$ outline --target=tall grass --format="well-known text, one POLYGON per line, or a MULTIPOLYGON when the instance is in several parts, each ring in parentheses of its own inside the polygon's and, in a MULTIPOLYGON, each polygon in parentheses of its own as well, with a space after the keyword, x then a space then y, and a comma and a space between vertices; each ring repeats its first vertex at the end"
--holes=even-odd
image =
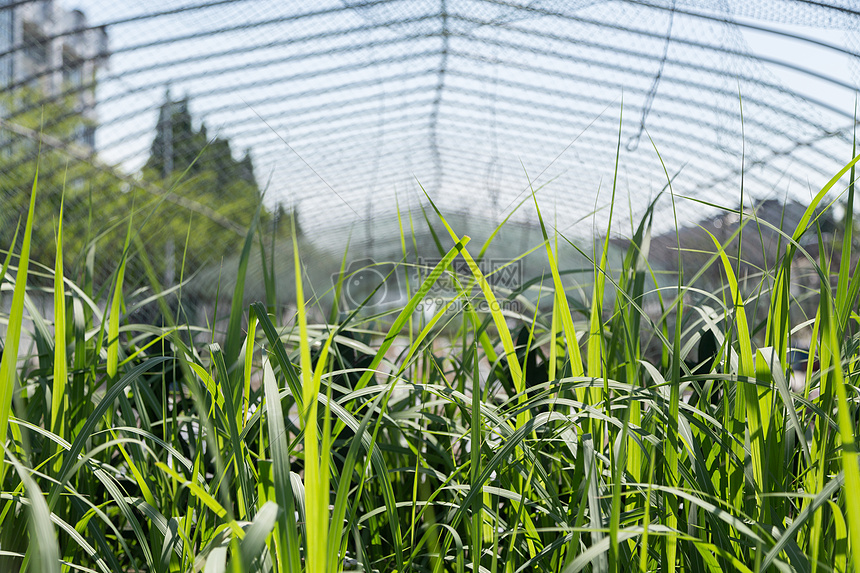
MULTIPOLYGON (((566 291, 559 241, 542 217, 536 193, 531 200, 545 240, 531 256, 545 256, 551 273, 512 291, 493 287, 481 263, 491 239, 479 248, 449 225, 429 196, 428 221, 437 216, 449 236, 438 238, 439 260, 416 284, 404 276, 408 301, 391 310, 339 305, 348 278, 346 254, 331 309, 309 296, 301 254, 294 238, 296 316, 283 325, 275 315, 276 283, 267 273, 267 301, 244 305, 244 277, 258 228, 248 230, 225 331, 191 325, 165 301, 177 291, 161 289, 131 221, 110 289, 75 284, 64 274, 62 209, 58 212, 56 261, 53 270, 29 262, 33 213, 39 185, 34 178, 29 219, 3 259, 2 289, 12 293, 0 367, 0 570, 56 571, 483 571, 513 573, 523 571, 860 571, 860 477, 856 440, 858 377, 857 303, 860 279, 851 273, 854 184, 849 185, 846 229, 838 272, 802 249, 801 238, 818 233, 815 216, 823 200, 855 165, 856 157, 814 197, 797 229, 780 230, 782 251, 755 291, 741 288, 727 242, 715 239, 710 264, 720 266, 726 287, 697 302, 696 276, 662 288, 648 262, 655 205, 651 205, 630 239, 621 268, 610 268, 608 238, 594 255, 591 307, 580 311, 566 291), (819 309, 811 325, 819 369, 810 361, 803 393, 791 392, 787 359, 793 336, 791 278, 798 260, 806 260, 820 277, 819 309), (147 269, 163 326, 135 323, 126 298, 124 274, 129 257, 138 257, 147 269), (444 275, 453 287, 451 300, 430 315, 415 311, 444 275), (719 342, 709 372, 690 362, 698 342, 708 332, 719 342), (40 285, 51 284, 54 318, 42 317, 31 299, 40 285), (768 314, 760 324, 753 295, 768 302, 768 314), (468 275, 451 275, 456 259, 465 260, 468 275), (29 325, 32 351, 21 345, 23 327, 29 325)), ((401 248, 412 239, 401 222, 401 248)))

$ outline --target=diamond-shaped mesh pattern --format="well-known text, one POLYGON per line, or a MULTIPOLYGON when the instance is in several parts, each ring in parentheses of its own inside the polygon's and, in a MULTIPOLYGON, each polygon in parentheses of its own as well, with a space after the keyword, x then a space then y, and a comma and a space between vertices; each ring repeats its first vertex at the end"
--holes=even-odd
MULTIPOLYGON (((38 134, 43 132, 41 206, 56 213, 64 177, 69 234, 122 242, 126 213, 134 208, 157 271, 175 280, 187 230, 200 239, 186 254, 189 268, 207 268, 236 251, 253 214, 253 200, 265 191, 263 217, 267 224, 294 210, 309 248, 338 257, 349 238, 354 256, 395 256, 400 250, 396 212, 411 213, 418 227, 425 189, 443 212, 488 228, 505 218, 535 188, 547 219, 570 238, 584 239, 606 231, 621 120, 615 231, 623 233, 666 184, 664 164, 677 195, 728 206, 737 206, 743 162, 745 191, 751 198, 805 198, 850 159, 854 111, 833 104, 826 91, 855 89, 858 79, 858 14, 852 2, 655 0, 615 2, 586 1, 420 0, 294 2, 282 0, 142 1, 85 0, 78 14, 61 1, 0 1, 0 84, 3 90, 2 172, 0 176, 0 234, 9 241, 34 173, 38 134), (850 74, 840 76, 796 63, 796 55, 813 48, 849 62, 850 74), (747 42, 750 32, 792 43, 797 51, 762 58, 747 42), (785 71, 821 87, 818 93, 798 93, 785 82, 785 71)), ((709 212, 705 205, 688 200, 677 203, 681 223, 694 221, 709 212)), ((524 226, 535 224, 534 208, 528 202, 511 219, 524 226)), ((50 251, 51 219, 43 219, 41 239, 50 251)), ((668 214, 657 221, 664 229, 673 224, 668 214)))

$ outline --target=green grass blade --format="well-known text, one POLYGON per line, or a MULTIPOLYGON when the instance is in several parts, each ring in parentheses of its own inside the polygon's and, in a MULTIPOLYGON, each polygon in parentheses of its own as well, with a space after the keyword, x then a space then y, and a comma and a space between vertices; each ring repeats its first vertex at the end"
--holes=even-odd
POLYGON ((35 556, 36 562, 36 570, 42 573, 60 573, 60 555, 56 532, 51 520, 50 512, 40 489, 28 470, 3 446, 5 455, 13 465, 22 481, 30 502, 29 506, 30 520, 29 524, 30 538, 32 544, 30 554, 35 556))
POLYGON ((157 357, 149 359, 125 373, 106 393, 104 397, 98 404, 76 435, 70 449, 63 461, 63 465, 59 474, 59 480, 52 486, 48 500, 48 508, 53 508, 57 502, 61 493, 67 482, 72 476, 73 467, 86 444, 92 437, 97 425, 102 422, 102 419, 113 406, 114 401, 123 393, 128 386, 137 382, 144 374, 173 359, 166 357, 157 357))
MULTIPOLYGON (((845 214, 843 218, 843 237, 837 285, 836 306, 837 315, 840 319, 840 327, 844 327, 843 309, 851 302, 848 297, 849 292, 850 270, 852 262, 854 201, 855 197, 855 176, 856 164, 851 166, 850 172, 845 214)), ((857 154, 856 129, 856 120, 855 123, 852 156, 857 154)))
MULTIPOLYGON (((61 198, 59 217, 56 239, 56 250, 54 280, 54 348, 51 420, 50 426, 53 432, 62 439, 66 439, 68 435, 65 429, 64 413, 67 409, 66 398, 67 367, 66 342, 66 315, 65 292, 63 265, 63 216, 64 198, 61 198)), ((54 468, 59 469, 60 460, 58 459, 54 468)))
POLYGON ((535 193, 532 192, 536 210, 542 233, 555 289, 555 305, 559 307, 558 312, 560 316, 562 327, 571 365, 571 373, 573 377, 585 375, 578 340, 571 313, 559 271, 559 266, 552 248, 537 201, 535 193))
MULTIPOLYGON (((857 155, 826 183, 818 193, 813 197, 793 233, 778 273, 773 293, 774 305, 768 319, 768 343, 776 347, 779 354, 780 361, 784 363, 788 337, 789 323, 789 311, 788 304, 791 285, 790 276, 791 266, 799 241, 809 228, 812 218, 821 202, 834 185, 860 161, 860 155, 857 155)), ((843 302, 848 301, 847 296, 844 300, 840 298, 843 302)))
POLYGON ((294 266, 296 286, 297 323, 299 330, 300 367, 301 381, 304 394, 303 399, 306 409, 302 414, 305 467, 304 476, 306 527, 305 560, 307 571, 327 571, 326 562, 327 558, 326 549, 327 545, 329 492, 327 488, 323 490, 323 478, 321 474, 320 451, 317 412, 319 387, 314 385, 313 366, 311 362, 305 303, 303 293, 303 271, 299 255, 297 242, 294 234, 293 247, 294 266))
POLYGON ((778 556, 803 528, 807 527, 814 514, 836 494, 845 483, 845 472, 841 472, 829 481, 813 499, 782 533, 761 561, 761 570, 765 572, 778 556))
POLYGON ((259 302, 251 304, 251 309, 259 324, 262 328, 269 344, 269 351, 274 357, 286 382, 292 396, 296 401, 299 411, 304 411, 304 393, 302 381, 290 359, 278 332, 268 315, 264 304, 259 302))
POLYGON ((361 390, 368 384, 376 369, 382 361, 386 353, 394 342, 399 332, 412 317, 417 305, 423 301, 444 270, 448 268, 451 262, 465 247, 471 239, 467 236, 463 236, 440 260, 421 285, 418 290, 396 317, 388 331, 376 354, 364 373, 354 387, 355 391, 361 390))
POLYGON ((237 419, 241 411, 241 405, 234 402, 235 392, 231 385, 231 379, 227 372, 227 368, 223 354, 218 346, 215 344, 210 347, 210 361, 216 369, 224 402, 224 414, 227 424, 227 432, 229 437, 230 449, 227 453, 228 464, 232 461, 238 481, 239 490, 237 498, 238 504, 238 511, 237 516, 239 520, 253 519, 254 513, 253 493, 249 484, 248 467, 248 462, 245 445, 241 438, 237 419))
MULTIPOLYGON (((123 299, 123 293, 124 279, 128 257, 130 241, 132 236, 132 218, 130 215, 122 254, 119 266, 116 273, 113 294, 108 322, 108 338, 106 372, 109 378, 108 386, 112 384, 117 374, 120 348, 119 339, 119 329, 123 299)), ((112 418, 112 409, 107 415, 112 418)))
POLYGON ((242 403, 241 418, 237 421, 239 425, 244 426, 247 420, 250 406, 251 392, 251 381, 254 350, 255 346, 257 321, 255 313, 251 309, 248 319, 248 332, 246 338, 246 344, 244 365, 243 388, 243 396, 242 403))
MULTIPOLYGON (((13 394, 17 377, 16 371, 23 318, 24 302, 28 274, 30 250, 38 183, 38 169, 32 187, 29 208, 19 260, 9 317, 9 323, 7 328, 3 354, 0 363, 0 445, 5 445, 8 430, 13 394)), ((5 476, 5 459, 0 457, 0 484, 2 484, 5 476)))
POLYGON ((261 560, 266 544, 266 540, 275 525, 279 510, 278 506, 273 502, 266 502, 258 512, 249 528, 245 531, 245 536, 240 545, 242 571, 247 572, 256 570, 263 571, 261 560))
MULTIPOLYGON (((592 547, 598 547, 606 543, 606 550, 610 550, 613 540, 607 538, 605 531, 606 525, 603 518, 602 504, 601 498, 603 491, 593 443, 592 439, 583 439, 583 446, 582 451, 585 458, 584 462, 587 468, 587 499, 590 523, 592 547)), ((606 553, 600 552, 594 560, 594 572, 599 573, 605 573, 610 569, 606 553)), ((616 531, 615 544, 620 541, 620 533, 616 531)))
POLYGON ((838 326, 835 322, 835 313, 829 291, 822 285, 822 293, 823 303, 821 341, 822 349, 831 353, 833 367, 828 374, 835 389, 837 401, 837 417, 841 447, 842 464, 845 477, 845 501, 848 519, 850 546, 855 549, 852 553, 853 569, 856 573, 860 572, 860 555, 856 548, 860 548, 860 498, 853 493, 860 492, 860 461, 853 429, 854 423, 850 412, 841 356, 840 340, 837 335, 838 326))
MULTIPOLYGON (((738 380, 738 387, 743 396, 746 407, 746 423, 749 430, 755 488, 763 518, 767 519, 767 501, 761 495, 768 492, 768 486, 765 481, 766 447, 763 423, 761 419, 759 394, 754 383, 738 380)), ((756 373, 752 352, 750 333, 743 302, 733 268, 722 245, 711 233, 707 231, 719 252, 734 304, 734 316, 739 346, 739 362, 738 375, 747 378, 754 378, 756 373)))
POLYGON ((228 526, 234 534, 240 539, 244 538, 245 533, 235 520, 230 519, 227 509, 223 506, 208 492, 199 484, 185 478, 177 472, 162 462, 157 462, 156 466, 179 484, 189 489, 193 495, 220 518, 226 518, 228 526))
POLYGON ((482 538, 483 530, 483 491, 480 483, 478 482, 481 470, 482 421, 480 413, 480 401, 481 393, 479 385, 480 379, 479 374, 477 344, 475 344, 474 361, 474 369, 472 383, 472 398, 470 427, 471 425, 470 460, 470 474, 471 488, 481 490, 481 495, 475 495, 472 505, 472 521, 471 525, 472 551, 472 571, 479 571, 481 560, 483 542, 482 538))
MULTIPOLYGON (((489 284, 478 266, 464 245, 459 251, 466 261, 472 275, 479 286, 488 304, 489 310, 501 340, 502 345, 506 355, 515 387, 518 392, 524 392, 524 385, 521 367, 518 360, 510 332, 500 306, 489 284)), ((455 233, 425 190, 425 195, 445 227, 448 231, 451 238, 456 244, 462 244, 465 237, 461 238, 455 233)))
POLYGON ((811 463, 811 457, 809 445, 806 437, 805 430, 801 425, 796 409, 792 395, 781 366, 773 348, 761 348, 757 350, 757 359, 767 364, 770 374, 782 400, 792 428, 801 447, 801 451, 805 459, 807 464, 811 463))
POLYGON ((255 233, 257 228, 263 202, 259 202, 251 224, 247 232, 240 257, 235 286, 232 299, 226 338, 224 352, 225 362, 229 371, 233 366, 240 354, 244 338, 241 331, 244 306, 243 302, 245 281, 255 233))
MULTIPOLYGON (((373 438, 370 439, 370 443, 365 443, 367 430, 372 421, 375 408, 370 406, 356 430, 338 479, 338 485, 333 507, 328 542, 328 562, 337 565, 341 562, 341 551, 346 542, 346 529, 343 525, 348 506, 352 507, 351 515, 356 516, 359 499, 358 493, 354 499, 350 490, 358 456, 361 448, 368 448, 369 455, 373 450, 373 438)), ((388 394, 379 394, 372 405, 384 398, 388 394)))
POLYGON ((279 396, 275 375, 269 362, 264 363, 263 382, 267 415, 268 441, 272 459, 272 475, 276 501, 280 509, 276 531, 278 552, 277 557, 277 572, 282 573, 300 570, 299 540, 295 520, 295 502, 291 484, 290 453, 284 421, 284 415, 279 396))

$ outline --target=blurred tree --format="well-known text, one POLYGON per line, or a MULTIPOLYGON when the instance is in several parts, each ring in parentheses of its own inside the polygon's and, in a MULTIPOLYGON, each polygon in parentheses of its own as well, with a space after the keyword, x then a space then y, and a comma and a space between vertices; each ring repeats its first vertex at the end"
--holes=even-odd
MULTIPOLYGON (((146 246, 146 254, 162 282, 173 283, 208 264, 215 264, 239 250, 261 198, 249 152, 235 160, 228 139, 209 137, 205 124, 195 130, 187 98, 174 102, 168 95, 159 112, 159 119, 147 161, 139 177, 131 177, 99 162, 92 148, 84 144, 85 136, 96 127, 74 110, 74 98, 57 101, 46 99, 42 91, 27 88, 0 97, 4 119, 0 120, 0 250, 5 251, 12 239, 19 218, 23 223, 37 167, 39 171, 37 212, 33 235, 32 259, 50 266, 54 262, 56 225, 61 198, 65 197, 64 240, 67 274, 79 278, 86 276, 98 286, 108 279, 118 263, 132 211, 132 230, 146 246)), ((280 207, 274 214, 263 208, 261 218, 266 236, 290 237, 291 215, 280 207)), ((132 248, 125 279, 130 287, 148 283, 140 253, 132 248)))
POLYGON ((52 266, 55 250, 55 233, 61 198, 65 196, 64 219, 65 253, 69 269, 82 270, 88 243, 100 235, 106 239, 111 229, 120 226, 132 198, 121 190, 128 187, 120 177, 99 165, 92 149, 85 142, 87 133, 96 128, 92 123, 74 111, 74 96, 58 101, 46 99, 41 91, 24 87, 0 98, 0 106, 6 119, 0 125, 0 249, 5 250, 9 247, 19 219, 23 225, 37 168, 39 172, 38 189, 31 259, 52 266))
MULTIPOLYGON (((245 229, 250 225, 261 197, 250 155, 247 151, 241 159, 235 159, 228 140, 220 137, 210 137, 205 123, 195 130, 187 98, 173 100, 168 91, 159 111, 157 128, 143 172, 145 180, 156 181, 163 187, 208 207, 245 229)), ((217 263, 240 249, 244 237, 203 216, 179 212, 170 213, 163 208, 154 215, 159 221, 145 236, 146 243, 154 252, 164 252, 164 264, 161 268, 166 283, 179 276, 175 270, 171 272, 171 256, 177 269, 184 253, 186 273, 208 263, 217 263)), ((271 229, 270 221, 278 216, 263 208, 261 215, 262 229, 271 229)), ((288 214, 275 228, 279 235, 289 236, 288 214)))

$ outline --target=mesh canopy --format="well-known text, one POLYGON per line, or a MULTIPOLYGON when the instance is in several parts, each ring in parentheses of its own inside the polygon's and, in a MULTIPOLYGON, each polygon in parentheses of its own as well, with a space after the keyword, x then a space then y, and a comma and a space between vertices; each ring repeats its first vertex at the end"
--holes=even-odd
MULTIPOLYGON (((7 97, 28 89, 27 103, 4 103, 4 142, 10 150, 36 130, 24 120, 40 111, 44 123, 46 103, 68 106, 89 120, 43 145, 98 164, 101 176, 121 180, 120 194, 137 187, 136 201, 167 196, 170 216, 207 218, 238 237, 249 221, 214 199, 175 187, 199 146, 177 155, 185 137, 221 142, 220 155, 206 169, 229 171, 208 184, 227 188, 236 180, 253 181, 270 215, 294 211, 307 240, 322 252, 340 253, 348 239, 355 254, 400 249, 397 215, 428 205, 422 188, 445 214, 490 230, 535 189, 546 218, 568 237, 583 239, 606 232, 617 154, 616 229, 623 234, 672 178, 675 194, 733 208, 738 203, 742 169, 745 193, 754 198, 806 198, 850 160, 854 120, 853 107, 834 103, 833 93, 854 91, 858 81, 858 13, 851 2, 646 0, 641 2, 440 0, 336 1, 215 0, 207 2, 148 0, 60 2, 4 0, 0 54, 7 97), (752 37, 789 47, 781 53, 764 53, 749 44, 752 37), (830 75, 827 61, 848 61, 848 74, 830 75), (820 68, 799 63, 810 50, 823 55, 820 68)), ((708 206, 687 199, 676 206, 682 225, 707 215, 708 206)), ((533 205, 526 203, 511 219, 525 227, 536 222, 533 205)), ((3 185, 1 199, 11 205, 21 186, 3 185)), ((8 208, 2 225, 13 226, 18 212, 8 208)), ((657 218, 664 229, 674 225, 669 215, 657 218)))

